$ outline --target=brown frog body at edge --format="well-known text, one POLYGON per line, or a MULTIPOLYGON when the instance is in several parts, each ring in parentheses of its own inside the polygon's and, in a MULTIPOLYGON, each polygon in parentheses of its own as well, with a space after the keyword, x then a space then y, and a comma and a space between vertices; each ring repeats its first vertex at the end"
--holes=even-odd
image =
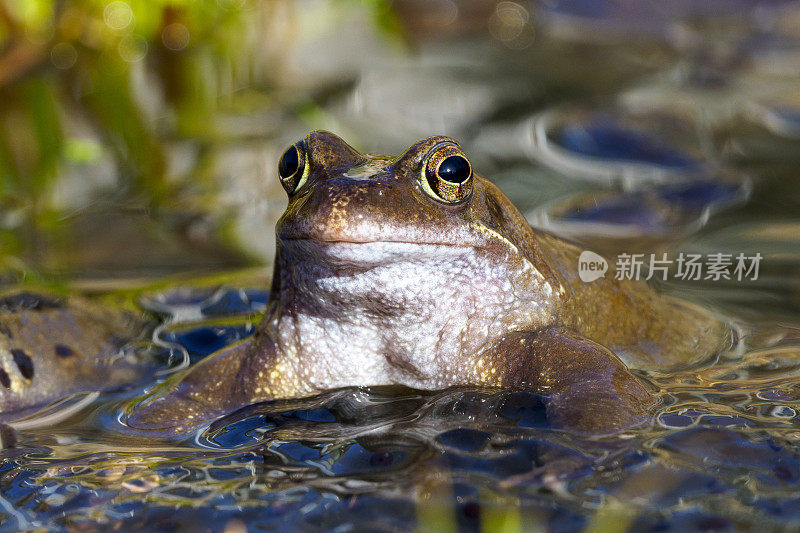
POLYGON ((80 297, 66 299, 50 294, 26 292, 0 293, 0 422, 8 422, 32 414, 45 405, 75 393, 112 389, 139 381, 150 373, 144 365, 128 359, 122 349, 127 342, 139 336, 145 329, 145 322, 138 317, 123 310, 100 305, 80 297))
POLYGON ((279 164, 279 176, 289 196, 288 207, 276 226, 277 250, 271 294, 266 313, 254 337, 214 354, 163 385, 135 409, 128 423, 135 428, 178 431, 258 401, 314 395, 324 390, 348 386, 401 385, 428 391, 463 385, 492 386, 533 391, 549 397, 548 416, 554 424, 589 431, 609 431, 642 423, 655 398, 629 368, 666 369, 707 359, 730 343, 727 327, 702 308, 658 294, 642 282, 618 281, 609 276, 587 284, 577 277, 579 248, 549 233, 533 229, 503 193, 488 180, 476 174, 457 142, 441 135, 422 139, 397 158, 360 153, 331 133, 316 130, 286 150, 279 164))

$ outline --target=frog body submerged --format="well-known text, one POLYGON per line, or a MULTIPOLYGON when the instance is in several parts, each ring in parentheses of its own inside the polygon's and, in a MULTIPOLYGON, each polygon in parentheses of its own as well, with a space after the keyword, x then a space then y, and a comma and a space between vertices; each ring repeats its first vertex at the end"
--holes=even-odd
POLYGON ((578 248, 548 233, 533 229, 501 191, 488 180, 474 173, 457 142, 442 135, 421 140, 397 158, 360 153, 332 133, 316 131, 286 150, 278 170, 289 195, 289 205, 276 227, 277 250, 270 302, 255 336, 215 354, 170 381, 143 402, 128 421, 135 428, 178 431, 257 401, 311 395, 327 389, 349 386, 398 385, 430 390, 462 385, 493 386, 530 390, 549 396, 548 413, 556 424, 592 431, 614 429, 642 422, 655 399, 617 354, 634 368, 663 369, 704 360, 725 346, 725 326, 702 309, 657 294, 644 283, 603 278, 588 284, 577 277, 578 248))
POLYGON ((123 344, 141 331, 143 324, 126 312, 95 305, 81 298, 73 298, 67 302, 55 296, 28 292, 18 292, 0 296, 0 420, 10 420, 28 413, 34 409, 74 393, 108 389, 134 381, 139 372, 135 365, 129 365, 117 357, 123 344))

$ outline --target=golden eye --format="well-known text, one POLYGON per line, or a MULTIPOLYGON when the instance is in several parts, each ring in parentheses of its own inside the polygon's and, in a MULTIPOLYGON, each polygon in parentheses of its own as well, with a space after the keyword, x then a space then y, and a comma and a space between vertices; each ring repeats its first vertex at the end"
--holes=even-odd
POLYGON ((291 194, 298 190, 307 177, 305 151, 301 141, 291 146, 284 152, 279 161, 278 167, 279 177, 281 182, 287 193, 291 194))
POLYGON ((472 190, 473 176, 471 165, 458 146, 453 144, 445 144, 430 154, 423 170, 424 175, 422 181, 424 189, 435 198, 448 203, 457 203, 468 197, 472 190))

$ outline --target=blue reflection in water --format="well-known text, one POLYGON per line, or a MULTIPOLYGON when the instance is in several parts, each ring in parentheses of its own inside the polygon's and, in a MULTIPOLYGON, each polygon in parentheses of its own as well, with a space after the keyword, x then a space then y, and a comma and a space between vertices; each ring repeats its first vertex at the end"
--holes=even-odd
POLYGON ((555 219, 564 221, 634 226, 646 232, 664 231, 691 223, 707 208, 720 208, 737 202, 743 196, 743 190, 741 185, 702 180, 650 186, 647 190, 609 194, 589 195, 566 201, 567 207, 555 207, 551 216, 555 219))
POLYGON ((169 343, 177 343, 185 348, 194 362, 212 353, 252 335, 255 329, 255 325, 251 323, 213 326, 203 325, 193 328, 162 331, 160 338, 169 343))
POLYGON ((391 450, 373 451, 365 448, 360 444, 356 443, 349 446, 346 452, 335 461, 331 468, 334 474, 339 475, 354 475, 383 472, 389 469, 393 469, 402 465, 409 456, 407 452, 402 450, 391 450))
POLYGON ((587 203, 588 205, 577 205, 563 212, 559 219, 577 222, 598 222, 622 225, 634 225, 645 230, 660 229, 663 225, 663 212, 655 209, 643 201, 643 196, 638 194, 607 198, 601 198, 587 203))
POLYGON ((531 393, 520 392, 509 394, 499 409, 499 413, 502 417, 514 421, 519 427, 536 428, 541 428, 548 427, 548 423, 546 417, 546 400, 543 396, 531 393))
POLYGON ((700 210, 711 205, 728 203, 737 198, 740 186, 707 180, 665 185, 656 188, 656 193, 658 197, 680 207, 696 210, 700 210))
POLYGON ((659 448, 675 453, 681 454, 684 458, 695 462, 698 468, 726 471, 736 474, 746 468, 748 476, 768 485, 779 486, 800 484, 800 459, 784 446, 778 443, 771 437, 765 436, 750 438, 740 433, 727 429, 700 428, 687 429, 667 436, 658 443, 659 448))
POLYGON ((690 171, 699 169, 700 165, 697 160, 673 147, 647 134, 629 129, 614 121, 607 119, 598 119, 587 124, 568 124, 559 129, 555 135, 556 141, 564 148, 580 155, 606 160, 650 164, 677 170, 690 171))

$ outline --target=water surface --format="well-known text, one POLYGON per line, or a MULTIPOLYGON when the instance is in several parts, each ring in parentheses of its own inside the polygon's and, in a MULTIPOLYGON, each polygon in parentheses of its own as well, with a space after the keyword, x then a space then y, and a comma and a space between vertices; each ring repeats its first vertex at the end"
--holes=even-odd
POLYGON ((266 302, 274 243, 273 225, 286 203, 274 169, 281 150, 311 128, 331 128, 361 150, 397 154, 420 137, 443 133, 459 139, 478 171, 496 181, 533 223, 557 232, 612 260, 620 253, 762 254, 758 280, 681 280, 672 275, 654 286, 714 310, 734 325, 740 339, 733 349, 697 367, 642 376, 663 401, 649 426, 610 437, 578 435, 550 427, 544 414, 545 397, 477 388, 430 392, 385 388, 344 389, 301 400, 269 402, 246 408, 179 440, 132 432, 119 420, 152 383, 75 399, 1 432, 0 530, 156 530, 473 531, 663 531, 776 530, 800 528, 800 189, 797 178, 800 150, 797 5, 789 2, 673 2, 668 6, 611 2, 222 2, 202 13, 172 6, 148 11, 122 1, 95 11, 66 1, 74 16, 49 34, 35 17, 23 20, 47 52, 45 65, 4 87, 26 113, 4 113, 2 131, 59 132, 5 146, 0 163, 0 269, 4 286, 43 285, 134 302, 154 323, 152 339, 128 348, 159 366, 154 382, 252 333, 266 302), (103 46, 70 26, 105 30, 103 46))

